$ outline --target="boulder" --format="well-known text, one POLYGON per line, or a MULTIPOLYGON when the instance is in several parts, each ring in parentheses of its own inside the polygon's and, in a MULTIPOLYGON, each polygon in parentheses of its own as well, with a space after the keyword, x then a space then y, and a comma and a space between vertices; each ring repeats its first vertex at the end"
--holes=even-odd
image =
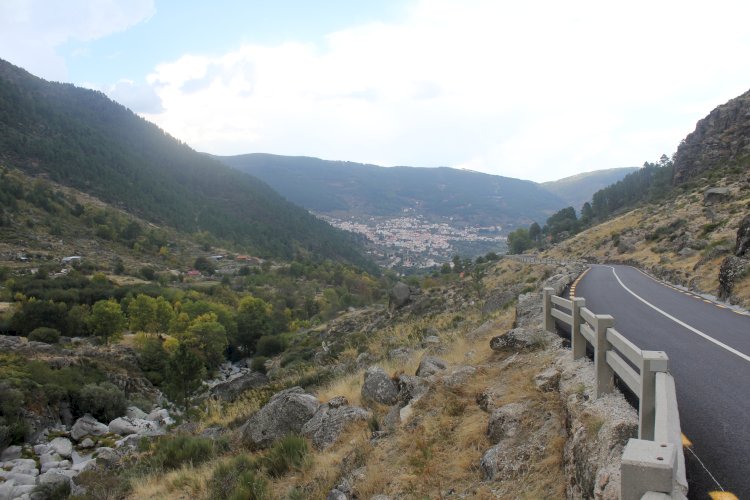
POLYGON ((375 366, 368 369, 364 375, 364 382, 361 389, 361 397, 364 402, 368 402, 389 405, 394 405, 397 401, 399 392, 395 382, 390 378, 382 368, 375 366))
POLYGON ((126 417, 133 419, 147 419, 147 414, 139 408, 135 406, 131 406, 126 409, 126 417))
POLYGON ((402 406, 414 400, 418 400, 420 398, 429 390, 430 386, 428 382, 422 377, 406 375, 401 375, 398 380, 398 401, 402 406))
POLYGON ((35 485, 37 482, 37 475, 26 474, 14 472, 8 472, 0 469, 0 478, 4 478, 6 482, 14 482, 16 486, 21 485, 35 485))
POLYGON ((301 431, 303 435, 311 439, 313 444, 317 449, 322 450, 327 448, 334 444, 339 437, 346 426, 355 421, 365 421, 371 417, 371 413, 363 408, 355 407, 342 404, 341 399, 335 398, 331 402, 320 405, 315 413, 303 426, 301 431))
POLYGON ((5 448, 0 455, 0 461, 8 461, 20 458, 22 453, 22 446, 10 446, 5 448))
POLYGON ((411 297, 411 291, 410 286, 402 282, 398 282, 389 292, 389 308, 392 310, 401 308, 409 302, 411 297))
POLYGON ((159 409, 157 408, 151 412, 147 415, 146 419, 154 422, 161 426, 166 426, 171 425, 175 423, 174 419, 171 418, 167 409, 159 409))
POLYGON ((514 327, 537 327, 540 323, 543 313, 543 302, 539 293, 526 293, 518 296, 518 301, 516 305, 516 317, 514 323, 514 327))
POLYGON ((487 434, 491 443, 498 443, 502 440, 509 437, 515 437, 518 433, 527 410, 527 406, 521 403, 509 403, 493 410, 488 421, 487 434))
POLYGON ((730 297, 735 284, 739 277, 743 275, 750 264, 749 260, 730 255, 724 259, 721 265, 719 273, 719 286, 718 297, 721 299, 726 299, 730 297))
POLYGON ((493 337, 490 341, 490 348, 496 351, 513 350, 533 350, 545 347, 547 343, 551 338, 545 331, 540 328, 533 328, 519 327, 508 331, 503 335, 493 337))
POLYGON ((451 373, 443 377, 443 383, 447 386, 453 388, 458 387, 462 385, 477 372, 475 367, 466 365, 457 368, 451 371, 451 373))
POLYGON ((87 436, 100 436, 109 432, 108 426, 97 421, 95 418, 88 414, 86 414, 75 422, 71 430, 71 436, 76 442, 87 436))
POLYGON ((49 446, 53 452, 59 455, 64 458, 71 458, 73 447, 72 443, 69 439, 61 437, 57 437, 50 442, 49 446))
POLYGON ((553 366, 534 376, 534 382, 537 389, 542 392, 554 392, 558 390, 560 382, 561 374, 559 370, 553 366))
POLYGON ((740 223, 737 233, 735 248, 735 255, 738 257, 750 257, 750 214, 744 217, 740 223))
POLYGON ((714 188, 709 188, 704 191, 704 204, 711 205, 709 204, 717 203, 728 200, 731 196, 731 192, 729 188, 723 187, 712 187, 714 188))
POLYGON ((254 448, 266 448, 276 440, 290 433, 299 433, 306 422, 311 419, 321 404, 316 397, 307 393, 300 387, 294 387, 275 394, 266 405, 251 417, 242 427, 241 431, 244 439, 254 448))
POLYGON ((227 381, 217 384, 211 388, 210 395, 215 398, 225 401, 233 401, 246 391, 253 388, 261 387, 268 384, 268 379, 265 374, 255 371, 251 371, 227 381))
POLYGON ((39 476, 38 480, 38 484, 42 485, 66 483, 70 486, 71 478, 71 473, 58 469, 50 470, 39 476))
POLYGON ((346 494, 341 491, 337 489, 332 489, 328 494, 326 497, 326 500, 348 500, 348 498, 346 494))
POLYGON ((108 424, 109 432, 123 436, 134 434, 137 434, 143 436, 151 436, 162 435, 166 432, 154 421, 137 418, 122 417, 118 417, 108 424))
POLYGON ((417 376, 425 378, 443 371, 448 368, 447 362, 439 358, 432 356, 424 356, 421 361, 416 372, 417 376))
POLYGON ((108 447, 101 447, 96 450, 96 459, 104 462, 110 464, 115 463, 119 458, 117 451, 115 449, 108 447))
POLYGON ((488 480, 503 479, 510 479, 518 477, 528 472, 530 463, 537 451, 534 447, 526 443, 514 445, 510 439, 506 439, 487 450, 482 457, 480 463, 480 467, 484 478, 488 480))

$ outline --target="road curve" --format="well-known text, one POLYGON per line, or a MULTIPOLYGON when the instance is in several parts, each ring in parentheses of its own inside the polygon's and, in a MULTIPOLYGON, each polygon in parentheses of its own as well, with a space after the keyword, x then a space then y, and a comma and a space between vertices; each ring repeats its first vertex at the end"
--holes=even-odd
POLYGON ((611 314, 615 319, 615 328, 642 349, 665 351, 669 357, 671 372, 675 378, 682 431, 694 445, 685 452, 690 498, 704 499, 709 497, 709 492, 727 490, 741 499, 750 498, 750 317, 701 298, 670 287, 629 266, 594 265, 577 285, 575 295, 586 299, 586 306, 596 314, 611 314))

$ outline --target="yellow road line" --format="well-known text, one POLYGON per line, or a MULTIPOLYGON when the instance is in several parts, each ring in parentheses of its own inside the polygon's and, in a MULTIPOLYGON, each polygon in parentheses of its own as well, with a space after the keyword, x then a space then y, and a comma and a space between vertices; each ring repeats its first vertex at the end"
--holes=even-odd
POLYGON ((730 492, 722 491, 713 491, 709 493, 709 497, 713 500, 740 500, 737 496, 730 492))
POLYGON ((683 447, 691 447, 692 445, 692 443, 683 432, 681 435, 681 438, 683 447))

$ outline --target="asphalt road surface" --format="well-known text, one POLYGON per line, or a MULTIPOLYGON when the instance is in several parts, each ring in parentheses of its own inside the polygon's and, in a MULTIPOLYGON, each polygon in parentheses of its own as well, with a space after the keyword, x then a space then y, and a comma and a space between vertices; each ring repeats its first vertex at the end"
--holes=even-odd
POLYGON ((586 306, 596 314, 611 314, 615 319, 615 328, 642 349, 665 351, 669 357, 670 371, 675 378, 682 433, 693 443, 685 452, 690 499, 709 499, 709 493, 723 490, 734 494, 741 499, 750 499, 750 316, 658 282, 636 269, 628 266, 593 265, 577 285, 575 296, 586 298, 586 306))

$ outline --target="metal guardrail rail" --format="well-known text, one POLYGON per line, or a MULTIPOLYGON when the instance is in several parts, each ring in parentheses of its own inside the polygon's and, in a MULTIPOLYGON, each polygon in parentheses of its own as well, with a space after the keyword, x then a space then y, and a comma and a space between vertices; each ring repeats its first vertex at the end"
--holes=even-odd
POLYGON ((554 295, 554 289, 545 287, 543 297, 544 329, 554 334, 556 330, 555 319, 571 326, 571 347, 574 359, 585 357, 588 343, 593 347, 596 382, 593 397, 597 398, 614 390, 614 374, 618 376, 639 399, 639 422, 638 439, 630 438, 624 450, 621 463, 621 496, 622 500, 672 498, 685 498, 687 491, 686 474, 674 380, 668 371, 669 359, 663 351, 643 351, 614 329, 614 318, 609 315, 597 315, 585 307, 585 298, 566 299, 554 295))

